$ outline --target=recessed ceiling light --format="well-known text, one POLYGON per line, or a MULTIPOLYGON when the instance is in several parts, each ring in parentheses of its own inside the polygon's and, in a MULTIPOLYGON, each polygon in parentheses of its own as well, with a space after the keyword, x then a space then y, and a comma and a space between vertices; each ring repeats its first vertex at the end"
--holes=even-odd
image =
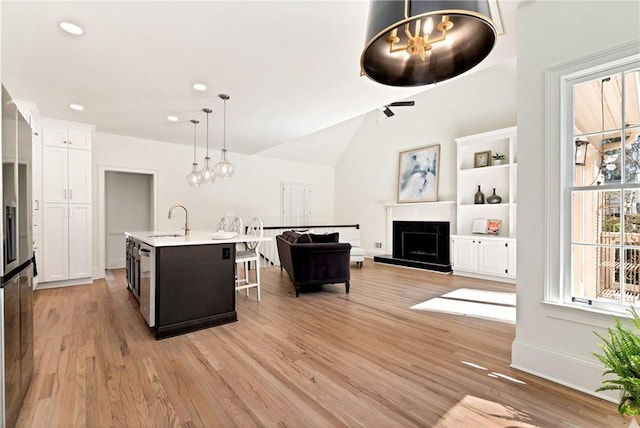
POLYGON ((207 90, 207 86, 205 84, 201 83, 194 83, 192 88, 198 91, 205 91, 207 90))
POLYGON ((172 122, 176 122, 178 121, 178 117, 170 115, 171 116, 167 116, 167 120, 172 122))
POLYGON ((82 105, 78 104, 70 104, 69 107, 74 110, 79 111, 83 111, 84 109, 84 107, 82 105))
POLYGON ((84 30, 79 26, 75 24, 70 22, 63 21, 58 23, 59 27, 66 32, 73 35, 80 35, 84 34, 84 30))

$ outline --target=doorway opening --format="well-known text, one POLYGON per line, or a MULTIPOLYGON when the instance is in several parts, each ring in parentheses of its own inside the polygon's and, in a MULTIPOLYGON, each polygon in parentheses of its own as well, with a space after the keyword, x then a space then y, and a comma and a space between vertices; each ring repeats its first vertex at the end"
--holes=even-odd
POLYGON ((99 176, 99 202, 103 204, 99 209, 98 221, 99 225, 98 236, 99 277, 103 277, 105 269, 125 268, 126 252, 124 232, 141 231, 154 231, 157 220, 156 215, 156 189, 157 181, 155 172, 149 171, 110 168, 102 167, 99 176))

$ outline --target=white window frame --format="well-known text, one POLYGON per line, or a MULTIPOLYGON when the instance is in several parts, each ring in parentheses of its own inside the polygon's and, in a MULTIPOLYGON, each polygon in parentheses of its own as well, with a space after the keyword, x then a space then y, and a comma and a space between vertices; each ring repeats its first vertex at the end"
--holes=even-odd
POLYGON ((572 185, 574 153, 573 134, 573 86, 578 83, 600 78, 624 69, 640 66, 640 43, 633 42, 628 44, 566 63, 546 70, 545 77, 545 190, 546 194, 545 221, 545 229, 546 245, 544 302, 556 306, 552 311, 556 312, 557 306, 594 312, 624 314, 627 306, 617 303, 589 305, 571 301, 571 194, 567 185, 572 185))

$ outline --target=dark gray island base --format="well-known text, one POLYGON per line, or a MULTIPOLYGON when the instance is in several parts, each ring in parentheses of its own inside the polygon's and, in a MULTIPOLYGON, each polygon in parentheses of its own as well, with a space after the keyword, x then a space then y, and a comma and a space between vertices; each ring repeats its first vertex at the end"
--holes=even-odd
POLYGON ((214 326, 237 321, 235 306, 235 243, 227 243, 212 245, 192 245, 155 247, 155 281, 156 285, 155 326, 150 328, 155 332, 155 338, 159 339, 214 326))

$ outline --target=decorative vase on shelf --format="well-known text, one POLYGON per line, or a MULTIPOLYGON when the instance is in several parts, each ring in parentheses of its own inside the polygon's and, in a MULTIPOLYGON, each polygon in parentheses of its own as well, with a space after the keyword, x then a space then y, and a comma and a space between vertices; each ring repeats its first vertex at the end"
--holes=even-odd
POLYGON ((488 204, 498 204, 502 202, 502 200, 501 196, 497 195, 496 196, 495 188, 493 188, 493 192, 492 195, 488 196, 486 200, 488 204))
POLYGON ((474 196, 474 204, 484 204, 485 202, 485 197, 483 193, 481 191, 480 187, 482 186, 478 185, 478 189, 474 196))

